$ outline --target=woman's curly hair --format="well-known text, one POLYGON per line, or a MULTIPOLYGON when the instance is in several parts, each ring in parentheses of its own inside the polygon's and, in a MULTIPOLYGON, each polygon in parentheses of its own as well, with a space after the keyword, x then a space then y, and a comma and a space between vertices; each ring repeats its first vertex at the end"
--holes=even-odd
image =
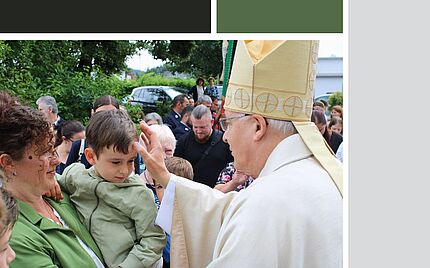
POLYGON ((0 154, 9 154, 13 160, 21 160, 26 149, 34 145, 37 146, 36 154, 41 155, 49 149, 48 147, 53 145, 54 132, 52 126, 47 120, 43 113, 27 106, 21 105, 18 100, 5 91, 0 91, 0 154))

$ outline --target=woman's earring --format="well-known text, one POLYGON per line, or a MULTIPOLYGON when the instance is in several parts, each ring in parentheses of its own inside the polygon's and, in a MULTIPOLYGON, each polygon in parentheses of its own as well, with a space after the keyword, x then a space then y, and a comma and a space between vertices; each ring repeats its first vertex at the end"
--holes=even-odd
POLYGON ((16 171, 13 171, 12 174, 13 176, 17 176, 16 171))

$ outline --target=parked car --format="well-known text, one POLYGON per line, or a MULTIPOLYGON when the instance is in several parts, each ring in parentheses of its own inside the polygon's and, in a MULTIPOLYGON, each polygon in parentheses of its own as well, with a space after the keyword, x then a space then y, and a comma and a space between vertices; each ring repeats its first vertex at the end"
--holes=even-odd
MULTIPOLYGON (((329 92, 328 93, 320 95, 314 98, 314 102, 320 101, 323 100, 328 104, 328 100, 329 98, 332 94, 333 93, 329 92)), ((326 113, 325 111, 326 116, 328 116, 329 117, 331 113, 330 112, 328 109, 328 107, 326 107, 326 113)))
POLYGON ((328 93, 320 95, 316 97, 315 97, 314 101, 316 102, 317 101, 323 100, 327 102, 328 104, 328 101, 329 97, 333 94, 331 93, 328 93))
POLYGON ((176 96, 182 94, 187 91, 184 89, 175 87, 167 86, 145 86, 139 87, 133 89, 130 95, 125 97, 123 100, 124 103, 128 103, 132 105, 140 106, 145 114, 152 112, 156 112, 157 108, 157 103, 163 103, 161 104, 171 103, 176 96))

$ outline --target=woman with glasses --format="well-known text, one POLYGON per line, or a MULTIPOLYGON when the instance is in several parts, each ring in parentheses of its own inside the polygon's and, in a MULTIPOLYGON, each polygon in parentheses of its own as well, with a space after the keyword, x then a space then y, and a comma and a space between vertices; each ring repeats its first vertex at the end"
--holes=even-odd
POLYGON ((103 260, 100 251, 91 236, 79 220, 75 210, 68 196, 64 194, 64 199, 60 202, 45 197, 42 195, 56 186, 55 167, 59 164, 53 141, 54 133, 51 125, 42 113, 29 107, 21 105, 18 101, 5 92, 0 90, 0 174, 4 187, 17 199, 19 214, 17 221, 13 228, 10 243, 16 254, 16 258, 9 266, 14 267, 104 267, 103 260))
POLYGON ((85 128, 82 123, 76 120, 67 120, 61 124, 59 129, 56 134, 56 139, 54 147, 55 147, 58 154, 59 165, 56 168, 56 172, 61 175, 66 165, 66 162, 72 146, 72 143, 75 141, 80 140, 85 138, 85 128))

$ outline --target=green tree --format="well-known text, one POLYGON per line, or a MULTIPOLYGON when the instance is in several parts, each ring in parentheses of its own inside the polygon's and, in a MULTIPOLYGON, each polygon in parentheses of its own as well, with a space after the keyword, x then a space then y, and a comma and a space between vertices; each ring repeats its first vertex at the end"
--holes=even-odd
POLYGON ((34 107, 36 99, 44 95, 51 95, 56 99, 59 105, 60 113, 65 119, 76 119, 85 123, 89 117, 92 104, 95 98, 104 95, 111 95, 120 99, 125 95, 124 88, 132 87, 128 81, 122 81, 112 74, 126 68, 125 62, 127 57, 133 53, 138 45, 127 41, 36 41, 32 40, 26 41, 0 41, 0 90, 5 89, 12 91, 23 102, 34 107), (83 58, 92 58, 84 61, 83 58))
POLYGON ((343 106, 343 92, 341 91, 337 91, 330 95, 329 100, 328 98, 329 109, 331 112, 332 107, 336 105, 337 105, 343 106))
MULTIPOLYGON (((37 41, 33 40, 27 41, 0 41, 0 90, 9 90, 24 103, 35 108, 35 102, 40 96, 49 95, 55 98, 59 106, 60 115, 66 119, 76 119, 86 124, 89 119, 92 104, 95 99, 103 95, 112 95, 120 101, 136 87, 148 85, 162 85, 180 87, 186 91, 195 83, 195 79, 180 79, 176 78, 168 79, 153 73, 142 74, 136 81, 119 79, 114 73, 124 68, 126 59, 135 49, 147 44, 143 41, 131 42, 129 46, 127 41, 37 41)), ((139 107, 125 106, 135 123, 137 123, 144 117, 139 107)), ((188 52, 184 44, 182 51, 177 47, 176 57, 180 58, 188 52)), ((165 107, 158 107, 160 112, 164 112, 169 104, 167 102, 165 107)), ((178 47, 181 47, 180 43, 176 43, 178 47)))
POLYGON ((80 55, 77 70, 91 73, 94 66, 98 66, 103 73, 108 74, 115 74, 128 68, 125 63, 128 57, 136 53, 139 46, 139 44, 126 41, 80 41, 79 47, 80 55))
POLYGON ((219 77, 222 71, 222 41, 216 40, 195 40, 183 41, 172 40, 168 41, 148 41, 144 42, 144 45, 153 56, 154 58, 164 60, 166 64, 167 69, 173 72, 182 72, 189 73, 196 77, 200 76, 206 78, 210 76, 219 77))
POLYGON ((8 47, 2 57, 2 65, 10 68, 23 69, 27 69, 31 71, 32 75, 39 78, 43 81, 52 72, 59 66, 69 71, 81 71, 90 74, 96 66, 105 74, 114 74, 127 69, 126 62, 127 58, 135 54, 140 47, 140 43, 134 43, 127 41, 72 41, 34 40, 20 40, 18 41, 3 41, 3 45, 8 47))

